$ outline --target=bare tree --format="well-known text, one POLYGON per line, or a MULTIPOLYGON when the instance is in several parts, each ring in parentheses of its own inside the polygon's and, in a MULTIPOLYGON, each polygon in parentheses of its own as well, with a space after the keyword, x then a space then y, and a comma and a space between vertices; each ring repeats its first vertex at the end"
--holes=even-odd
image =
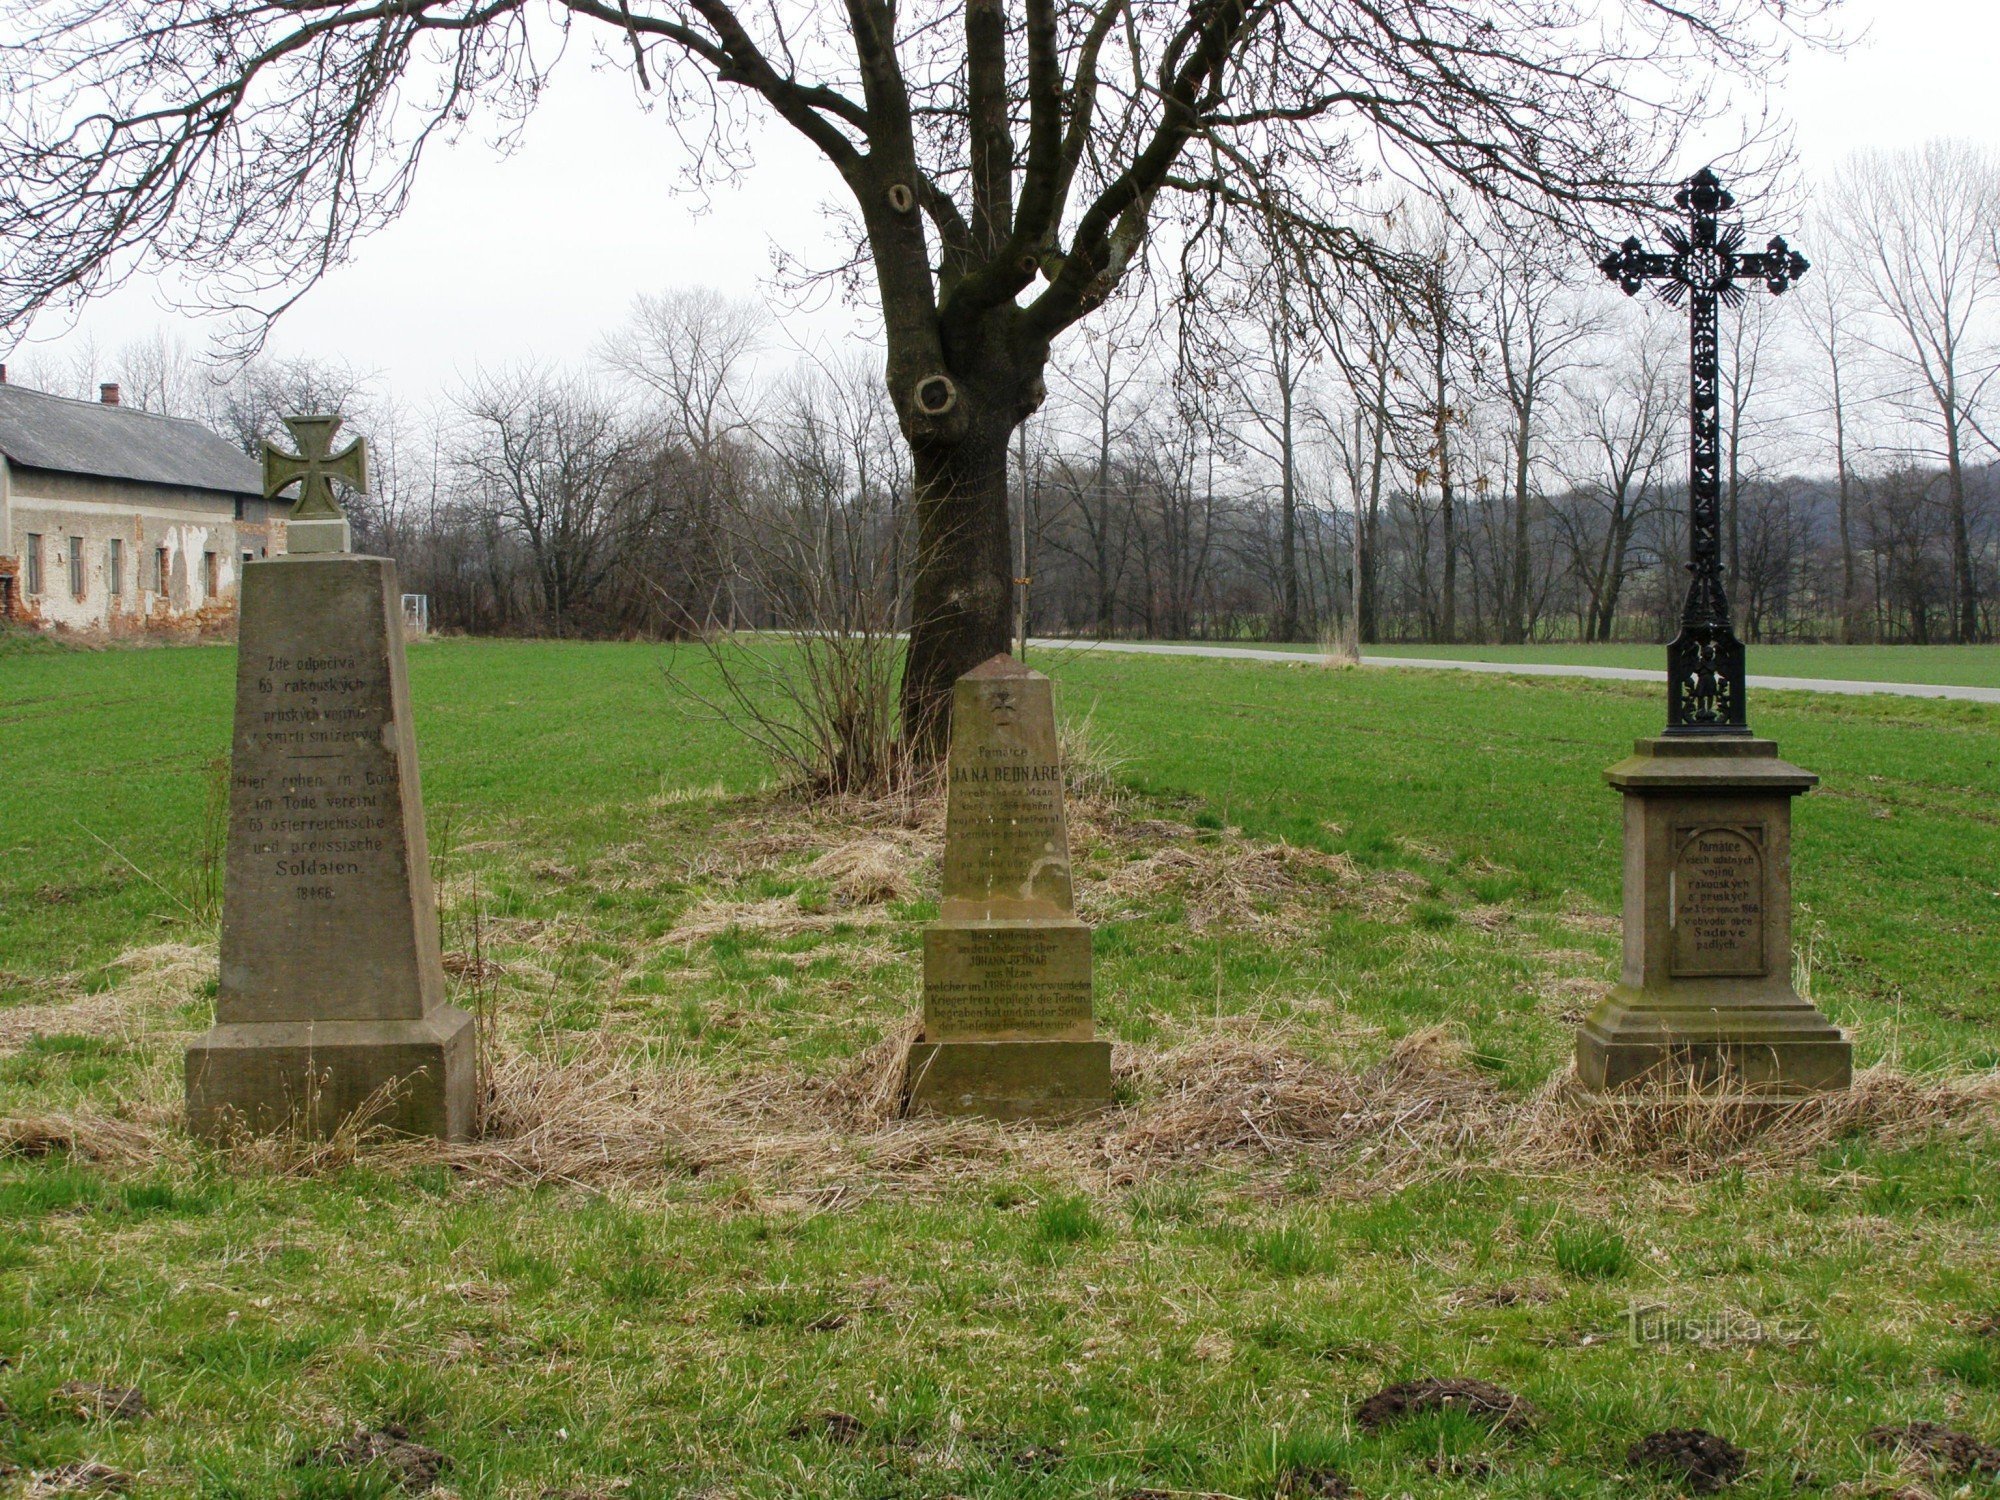
MULTIPOLYGON (((1249 213, 1270 221, 1312 252, 1349 262, 1368 250, 1348 211, 1379 168, 1564 215, 1649 203, 1690 124, 1708 115, 1718 80, 1759 74, 1816 0, 1610 0, 1586 13, 1567 0, 1426 0, 1423 4, 1355 5, 1346 0, 1024 0, 929 0, 735 6, 724 0, 547 0, 559 27, 594 30, 695 145, 688 164, 697 177, 735 170, 748 159, 739 92, 806 137, 847 186, 856 235, 847 271, 871 275, 887 341, 887 384, 912 454, 918 543, 903 718, 927 748, 939 747, 953 679, 1007 643, 1011 592, 1005 469, 1011 431, 1041 400, 1051 341, 1110 297, 1163 223, 1195 240, 1249 213)), ((4 0, 6 117, 0 124, 0 231, 13 251, 0 268, 0 320, 16 326, 41 308, 97 292, 138 267, 182 266, 235 307, 280 308, 407 204, 423 153, 486 115, 507 135, 521 128, 556 65, 527 0, 4 0)))
POLYGON ((1288 257, 1284 243, 1267 239, 1250 247, 1237 271, 1238 283, 1224 305, 1225 318, 1216 320, 1216 336, 1206 340, 1205 361, 1214 367, 1214 378, 1232 395, 1230 418, 1240 440, 1274 472, 1279 504, 1279 552, 1276 571, 1277 610, 1273 636, 1287 642, 1305 639, 1305 622, 1301 611, 1300 492, 1300 443, 1309 403, 1305 385, 1319 339, 1310 315, 1313 301, 1303 284, 1307 273, 1288 257))
POLYGON ((697 287, 638 297, 626 324, 599 342, 599 359, 644 390, 647 417, 665 439, 679 447, 677 513, 694 548, 684 550, 685 568, 698 589, 705 573, 710 596, 700 615, 704 625, 720 611, 731 628, 741 623, 734 586, 741 573, 727 551, 737 532, 727 521, 737 508, 740 467, 736 460, 746 446, 755 415, 751 382, 767 319, 762 307, 697 287))
POLYGON ((1669 372, 1675 364, 1657 327, 1632 344, 1598 382, 1573 384, 1568 392, 1580 434, 1572 470, 1573 487, 1552 514, 1579 586, 1579 626, 1585 640, 1610 641, 1641 526, 1663 501, 1658 486, 1679 429, 1677 420, 1684 407, 1684 391, 1669 372))
POLYGON ((284 417, 307 413, 344 415, 351 428, 368 430, 367 378, 343 361, 302 356, 283 358, 259 356, 240 364, 231 377, 217 388, 206 419, 252 456, 259 454, 263 441, 285 438, 284 417))
POLYGON ((1835 222, 1855 269, 1868 291, 1877 327, 1869 342, 1902 372, 1912 406, 1925 410, 1937 436, 1946 473, 1952 586, 1951 640, 1974 641, 1980 634, 1980 603, 1968 524, 1965 449, 1982 405, 2000 374, 2000 352, 1987 321, 2000 309, 2000 165, 1990 153, 1966 142, 1938 140, 1912 151, 1859 153, 1834 186, 1835 222))
POLYGON ((583 379, 526 369, 477 376, 460 400, 465 425, 454 460, 462 482, 496 523, 520 540, 530 558, 544 618, 557 635, 575 629, 609 577, 623 564, 630 540, 648 530, 653 517, 636 501, 649 492, 639 484, 636 445, 612 401, 583 379))
POLYGON ((1804 323, 1824 376, 1836 486, 1838 543, 1840 555, 1840 640, 1845 645, 1857 640, 1859 617, 1859 584, 1856 549, 1855 488, 1850 446, 1851 369, 1857 339, 1854 288, 1848 268, 1837 265, 1823 267, 1803 284, 1804 323))
POLYGON ((1761 377, 1764 373, 1770 331, 1776 304, 1772 298, 1750 298, 1727 323, 1727 332, 1720 339, 1719 392, 1721 439, 1728 455, 1722 481, 1723 542, 1726 589, 1746 621, 1754 614, 1743 595, 1742 533, 1744 529, 1743 504, 1746 481, 1756 476, 1755 464, 1746 465, 1744 453, 1746 436, 1761 450, 1770 426, 1753 416, 1761 377))
POLYGON ((157 327, 148 335, 129 341, 120 347, 115 364, 123 402, 158 414, 180 418, 203 419, 210 415, 219 383, 215 370, 196 355, 185 339, 163 327, 157 327))
POLYGON ((1059 424, 1066 415, 1076 422, 1089 446, 1082 462, 1060 461, 1050 475, 1064 525, 1051 536, 1051 544, 1088 567, 1095 586, 1095 629, 1105 636, 1115 629, 1115 607, 1133 541, 1131 477, 1117 461, 1123 445, 1140 420, 1148 374, 1144 357, 1154 323, 1150 310, 1128 300, 1116 316, 1099 322, 1072 346, 1071 357, 1055 365, 1059 406, 1053 417, 1059 424))
POLYGON ((1409 240, 1415 269, 1405 296, 1402 357, 1406 377, 1398 403, 1397 433, 1403 464, 1413 479, 1408 499, 1424 530, 1419 542, 1423 567, 1419 585, 1428 631, 1434 639, 1450 642, 1457 638, 1460 494, 1463 478, 1457 463, 1470 420, 1477 371, 1476 338, 1463 279, 1468 257, 1463 233, 1451 205, 1439 205, 1419 218, 1409 240), (1429 518, 1434 514, 1438 523, 1437 549, 1442 575, 1433 588, 1429 573, 1430 541, 1429 518), (1433 483, 1438 497, 1434 510, 1426 498, 1433 483))
POLYGON ((1485 312, 1494 352, 1494 379, 1506 411, 1511 506, 1501 639, 1517 644, 1528 636, 1532 577, 1531 538, 1537 464, 1545 459, 1544 407, 1552 389, 1575 364, 1586 343, 1600 331, 1597 320, 1577 304, 1573 278, 1565 273, 1570 261, 1560 246, 1537 232, 1538 225, 1502 225, 1486 254, 1485 312))

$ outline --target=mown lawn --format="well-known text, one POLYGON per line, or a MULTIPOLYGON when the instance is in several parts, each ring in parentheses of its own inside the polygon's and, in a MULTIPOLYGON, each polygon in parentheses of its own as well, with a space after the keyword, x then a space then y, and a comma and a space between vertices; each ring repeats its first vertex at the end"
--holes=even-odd
MULTIPOLYGON (((1826 781, 1798 810, 1801 976, 1878 1070, 1853 1102, 1745 1140, 1697 1108, 1659 1119, 1604 1112, 1557 1089, 1573 1026, 1615 964, 1618 804, 1598 774, 1659 717, 1647 687, 1134 658, 1051 659, 1068 717, 1118 768, 1076 808, 1080 890, 1096 936, 1100 1023, 1121 1048, 1118 1112, 1062 1131, 898 1125, 878 1097, 915 998, 918 930, 934 911, 935 820, 883 808, 801 809, 777 797, 741 740, 669 690, 661 647, 439 642, 412 649, 412 682, 453 983, 491 1022, 492 1135, 474 1147, 209 1152, 174 1131, 179 1045, 207 1020, 214 956, 204 803, 226 739, 232 653, 225 649, 0 655, 0 1142, 0 1461, 43 1474, 89 1459, 135 1476, 142 1495, 327 1497, 400 1493, 390 1462, 344 1466, 326 1451, 359 1424, 444 1454, 441 1491, 467 1496, 1618 1495, 1674 1492, 1626 1463, 1628 1445, 1658 1427, 1708 1427, 1749 1453, 1739 1495, 1891 1495, 1912 1481, 1868 1431, 1924 1418, 2000 1443, 2000 1161, 1992 1071, 2000 1062, 2000 710, 1976 705, 1758 694, 1755 722, 1826 781), (1491 1379, 1534 1402, 1541 1420, 1517 1434, 1450 1412, 1363 1432, 1353 1404, 1389 1382, 1434 1375, 1491 1379), (79 1416, 67 1380, 138 1386, 151 1408, 136 1422, 79 1416), (1634 1343, 1627 1315, 1651 1306, 1721 1337, 1634 1343)), ((1932 1493, 2000 1495, 2000 1477, 1922 1475, 1932 1493)))

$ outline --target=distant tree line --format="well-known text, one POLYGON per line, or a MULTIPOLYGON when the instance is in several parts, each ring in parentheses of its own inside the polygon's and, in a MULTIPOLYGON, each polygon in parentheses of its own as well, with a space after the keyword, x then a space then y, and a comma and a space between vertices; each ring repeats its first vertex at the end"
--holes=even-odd
MULTIPOLYGON (((1422 275, 1313 281, 1313 267, 1252 243, 1205 267, 1201 301, 1176 297, 1167 274, 1058 345, 1046 402, 1015 436, 1009 464, 1020 588, 1031 633, 1432 642, 1663 639, 1678 618, 1685 553, 1686 342, 1683 316, 1655 303, 1628 304, 1591 273, 1589 250, 1448 202, 1395 213, 1398 250, 1422 275)), ((340 365, 256 359, 220 380, 166 335, 105 356, 90 347, 16 368, 30 383, 82 392, 114 370, 133 404, 206 421, 252 450, 287 411, 336 408, 372 440, 377 488, 355 515, 362 543, 398 557, 407 590, 429 594, 433 626, 482 633, 658 637, 714 630, 904 625, 913 546, 910 461, 873 356, 796 360, 775 371, 765 310, 695 289, 642 298, 583 367, 486 370, 429 403, 410 404, 340 365)), ((1725 570, 1748 639, 1937 642, 1995 639, 2000 605, 2000 167, 1974 147, 1947 143, 1850 162, 1797 236, 1815 268, 1790 298, 1756 298, 1724 316, 1722 412, 1725 570)))

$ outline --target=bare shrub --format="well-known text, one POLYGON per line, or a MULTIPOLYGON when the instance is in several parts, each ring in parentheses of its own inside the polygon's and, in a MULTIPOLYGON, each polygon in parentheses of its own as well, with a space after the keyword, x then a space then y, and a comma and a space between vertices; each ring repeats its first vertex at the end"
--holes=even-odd
POLYGON ((1361 645, 1357 622, 1352 615, 1346 615, 1324 627, 1318 637, 1324 664, 1330 667, 1356 667, 1361 665, 1362 659, 1361 645))
POLYGON ((676 690, 696 706, 725 720, 765 752, 788 785, 810 797, 886 794, 902 786, 913 772, 897 723, 902 661, 903 472, 884 465, 886 412, 878 381, 856 368, 813 372, 791 383, 759 431, 765 438, 765 484, 747 488, 718 513, 732 575, 726 590, 731 624, 762 619, 769 629, 718 631, 712 621, 689 621, 718 687, 706 689, 685 672, 669 672, 676 690))

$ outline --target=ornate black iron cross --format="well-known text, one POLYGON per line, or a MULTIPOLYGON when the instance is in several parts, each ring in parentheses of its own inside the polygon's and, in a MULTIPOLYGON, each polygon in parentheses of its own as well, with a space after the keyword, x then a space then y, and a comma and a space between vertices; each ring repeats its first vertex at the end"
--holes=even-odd
POLYGON ((1741 227, 1718 228, 1718 217, 1735 203, 1713 171, 1705 167, 1682 186, 1673 200, 1689 216, 1689 229, 1668 231, 1669 253, 1647 251, 1635 236, 1601 260, 1600 269, 1630 296, 1652 280, 1670 306, 1688 305, 1690 325, 1690 584, 1679 632, 1668 648, 1669 701, 1667 735, 1747 734, 1744 646, 1734 632, 1722 576, 1718 414, 1719 359, 1717 321, 1718 301, 1734 307, 1745 298, 1745 282, 1761 281, 1773 294, 1782 294, 1810 268, 1782 237, 1773 237, 1764 252, 1744 254, 1741 227))

